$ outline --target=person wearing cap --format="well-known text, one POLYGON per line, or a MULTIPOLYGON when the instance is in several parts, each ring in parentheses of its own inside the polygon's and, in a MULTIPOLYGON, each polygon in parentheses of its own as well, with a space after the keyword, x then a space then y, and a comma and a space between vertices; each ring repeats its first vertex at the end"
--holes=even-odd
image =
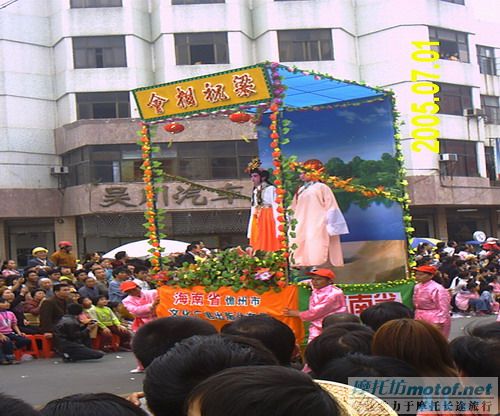
POLYGON ((150 290, 142 290, 133 280, 128 280, 121 283, 120 288, 121 292, 125 293, 126 295, 122 302, 127 311, 134 316, 134 320, 132 324, 132 331, 136 332, 138 328, 152 320, 156 317, 156 307, 159 302, 158 294, 156 289, 150 290))
POLYGON ((71 242, 67 241, 60 241, 58 244, 59 250, 55 251, 50 257, 50 261, 52 261, 56 267, 60 267, 65 266, 70 267, 72 271, 76 271, 77 263, 75 255, 73 255, 71 251, 73 246, 71 242))
POLYGON ((426 321, 438 327, 445 337, 449 337, 451 325, 451 315, 450 317, 451 301, 449 291, 441 285, 433 280, 434 275, 438 272, 434 266, 425 265, 413 268, 415 272, 415 277, 417 283, 414 289, 413 300, 415 308, 415 319, 426 321))
POLYGON ((47 276, 48 271, 55 266, 53 262, 48 259, 48 250, 43 247, 35 247, 32 251, 33 258, 28 261, 27 265, 28 269, 34 267, 37 271, 39 275, 47 276))
POLYGON ((339 288, 332 284, 335 277, 334 271, 327 269, 314 269, 307 274, 311 277, 310 283, 313 290, 309 300, 309 306, 308 310, 301 312, 297 310, 285 309, 284 314, 287 316, 299 317, 301 320, 310 322, 308 343, 322 333, 322 322, 325 317, 334 314, 347 312, 346 301, 343 291, 339 288))

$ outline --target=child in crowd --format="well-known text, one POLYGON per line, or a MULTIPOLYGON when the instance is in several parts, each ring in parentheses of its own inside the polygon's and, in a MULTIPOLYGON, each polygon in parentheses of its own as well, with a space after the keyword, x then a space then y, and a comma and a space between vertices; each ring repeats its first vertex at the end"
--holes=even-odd
POLYGON ((450 302, 450 296, 448 291, 444 287, 432 280, 437 271, 436 267, 430 266, 420 266, 413 269, 416 272, 415 277, 418 282, 415 287, 413 297, 413 302, 415 306, 415 319, 426 321, 438 327, 445 337, 448 337, 451 329, 450 302))
POLYGON ((343 313, 347 312, 346 302, 344 294, 342 290, 332 284, 335 277, 334 272, 328 269, 315 269, 308 273, 311 277, 311 284, 313 291, 309 301, 309 306, 308 310, 301 312, 297 310, 285 309, 284 315, 298 317, 304 321, 310 321, 308 343, 316 337, 322 333, 322 324, 323 320, 326 316, 338 313, 343 313))
POLYGON ((471 309, 475 312, 480 314, 484 314, 488 312, 488 305, 484 300, 480 298, 479 291, 479 286, 475 281, 471 281, 457 294, 455 299, 455 303, 458 309, 463 312, 467 312, 471 309))
POLYGON ((126 327, 122 325, 120 321, 112 310, 112 309, 108 307, 108 299, 104 296, 100 296, 94 309, 96 319, 102 339, 103 349, 106 351, 109 347, 113 334, 117 335, 120 339, 120 347, 123 349, 130 349, 131 333, 126 327))
POLYGON ((24 337, 19 328, 17 323, 17 319, 13 312, 9 311, 10 303, 4 299, 0 297, 0 365, 18 364, 19 362, 15 360, 14 353, 14 348, 21 348, 26 347, 31 344, 30 340, 24 337))
POLYGON ((484 281, 479 285, 480 298, 484 303, 487 308, 486 313, 490 314, 496 312, 498 312, 499 308, 499 304, 495 300, 492 293, 493 291, 493 286, 484 281))

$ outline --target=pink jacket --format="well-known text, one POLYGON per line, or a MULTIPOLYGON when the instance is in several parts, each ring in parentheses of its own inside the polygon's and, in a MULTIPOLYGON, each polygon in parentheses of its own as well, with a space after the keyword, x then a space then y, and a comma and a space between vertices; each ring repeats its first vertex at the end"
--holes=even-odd
POLYGON ((456 294, 455 301, 456 307, 462 311, 467 311, 469 308, 469 300, 472 299, 479 299, 479 294, 471 292, 467 290, 461 290, 456 294))
POLYGON ((140 297, 134 296, 128 296, 124 298, 122 302, 125 307, 135 318, 132 325, 132 331, 136 331, 141 326, 154 319, 155 317, 154 313, 151 311, 151 307, 157 298, 157 289, 153 290, 142 290, 140 297))
POLYGON ((448 337, 450 332, 451 324, 450 310, 451 308, 451 299, 448 290, 433 280, 423 283, 417 283, 414 289, 413 300, 415 308, 415 319, 427 321, 432 324, 439 324, 443 326, 442 331, 445 336, 448 337))
POLYGON ((333 285, 329 285, 321 289, 314 289, 309 300, 309 309, 300 313, 300 318, 304 321, 310 321, 308 342, 309 342, 322 333, 322 322, 325 317, 337 313, 343 313, 347 312, 346 301, 342 290, 333 285))

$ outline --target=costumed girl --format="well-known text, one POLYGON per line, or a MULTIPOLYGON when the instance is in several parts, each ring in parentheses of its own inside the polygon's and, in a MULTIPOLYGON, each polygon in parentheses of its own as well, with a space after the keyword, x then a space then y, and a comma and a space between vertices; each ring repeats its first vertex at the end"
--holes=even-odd
POLYGON ((254 186, 252 194, 251 205, 251 212, 247 236, 250 241, 250 246, 255 250, 261 250, 270 252, 279 250, 281 246, 278 239, 277 218, 278 216, 276 200, 276 189, 269 181, 270 173, 266 170, 260 169, 261 162, 257 159, 253 159, 246 170, 249 174, 254 186))
POLYGON ((346 222, 332 191, 326 184, 320 182, 319 178, 325 169, 321 161, 314 158, 298 165, 297 169, 300 173, 300 178, 304 183, 295 194, 291 207, 294 217, 297 222, 290 239, 290 247, 295 243, 297 248, 293 251, 293 261, 296 266, 326 266, 331 265, 339 267, 344 265, 343 256, 340 240, 340 235, 349 233, 346 222))
POLYGON ((436 267, 425 265, 414 268, 417 283, 414 288, 413 301, 415 308, 415 319, 426 321, 438 327, 445 337, 448 338, 451 328, 450 305, 450 295, 447 289, 432 279, 437 272, 436 267))
POLYGON ((303 321, 310 321, 309 332, 309 342, 322 333, 322 323, 324 318, 335 313, 343 313, 347 312, 345 295, 341 289, 332 284, 336 275, 330 269, 314 269, 307 274, 311 277, 311 286, 313 290, 309 300, 309 306, 308 310, 301 312, 297 310, 289 309, 285 309, 284 314, 286 316, 298 317, 303 321))

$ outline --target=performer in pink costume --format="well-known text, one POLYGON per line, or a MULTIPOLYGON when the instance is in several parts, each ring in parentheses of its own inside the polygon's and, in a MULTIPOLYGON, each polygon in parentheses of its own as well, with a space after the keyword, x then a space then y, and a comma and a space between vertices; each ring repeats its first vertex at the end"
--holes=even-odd
POLYGON ((343 256, 340 239, 340 235, 349 233, 347 225, 332 190, 325 184, 319 181, 316 176, 324 171, 323 163, 315 158, 303 163, 298 171, 302 170, 299 178, 304 181, 304 185, 300 187, 294 197, 291 207, 293 211, 293 216, 297 223, 290 240, 290 246, 296 245, 292 259, 293 263, 297 266, 335 266, 339 267, 344 265, 343 256))
POLYGON ((448 338, 451 327, 451 321, 450 312, 451 306, 450 302, 451 300, 449 292, 443 286, 432 280, 437 271, 436 267, 430 266, 420 266, 413 269, 416 272, 415 277, 418 282, 414 288, 413 301, 415 308, 415 319, 419 320, 423 320, 435 325, 440 329, 444 336, 448 338))
POLYGON ((293 316, 298 317, 304 321, 310 321, 308 343, 316 337, 320 335, 322 331, 322 322, 325 317, 337 313, 343 313, 347 312, 346 302, 344 294, 342 290, 332 284, 335 274, 330 269, 317 269, 308 273, 311 277, 311 284, 313 291, 309 299, 309 306, 308 310, 301 312, 297 310, 286 309, 283 313, 287 316, 293 316))
POLYGON ((132 331, 136 332, 141 326, 152 320, 156 317, 155 309, 159 301, 157 293, 157 290, 141 290, 135 282, 131 281, 126 281, 121 284, 120 289, 123 292, 127 294, 127 296, 122 302, 124 306, 135 318, 132 324, 132 331))

